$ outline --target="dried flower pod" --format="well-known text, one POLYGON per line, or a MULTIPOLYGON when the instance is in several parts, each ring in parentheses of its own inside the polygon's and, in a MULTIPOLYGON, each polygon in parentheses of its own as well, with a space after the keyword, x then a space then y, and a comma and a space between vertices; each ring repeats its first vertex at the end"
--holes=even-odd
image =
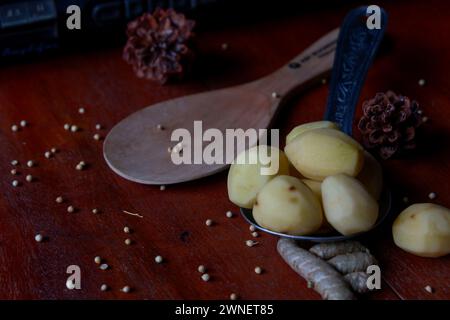
POLYGON ((363 115, 359 121, 358 127, 362 135, 364 147, 376 151, 382 159, 387 159, 404 150, 414 149, 416 145, 415 140, 416 130, 422 123, 421 111, 417 102, 406 97, 395 93, 390 90, 385 93, 377 93, 374 98, 368 100, 363 103, 363 115))
POLYGON ((128 24, 127 31, 128 40, 123 51, 123 57, 125 61, 132 65, 137 77, 155 80, 163 84, 170 78, 182 76, 187 66, 192 60, 193 55, 192 50, 188 47, 189 41, 193 35, 192 30, 195 24, 194 21, 186 19, 184 15, 178 13, 172 9, 165 10, 157 8, 153 14, 146 13, 128 24))

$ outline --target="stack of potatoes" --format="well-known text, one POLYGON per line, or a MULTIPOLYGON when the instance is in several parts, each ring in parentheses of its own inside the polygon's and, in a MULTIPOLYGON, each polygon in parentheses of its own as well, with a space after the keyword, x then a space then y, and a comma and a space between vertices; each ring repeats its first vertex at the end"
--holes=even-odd
POLYGON ((345 236, 370 230, 378 219, 378 201, 383 184, 381 167, 369 153, 365 152, 359 143, 338 129, 337 124, 327 121, 320 121, 301 125, 293 129, 286 138, 285 153, 275 147, 259 146, 250 149, 239 155, 235 162, 231 167, 228 178, 228 191, 230 200, 240 207, 253 209, 253 216, 258 224, 273 231, 294 235, 308 235, 336 230, 345 236), (260 162, 244 164, 241 158, 258 158, 259 151, 270 155, 271 161, 279 161, 279 171, 270 175, 261 175, 261 169, 265 166, 260 162))

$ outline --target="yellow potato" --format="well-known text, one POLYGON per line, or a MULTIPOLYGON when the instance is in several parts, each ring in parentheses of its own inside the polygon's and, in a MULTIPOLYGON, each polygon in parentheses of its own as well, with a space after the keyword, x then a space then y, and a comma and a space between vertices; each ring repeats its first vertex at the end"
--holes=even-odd
POLYGON ((366 188, 369 193, 377 200, 379 199, 382 190, 383 184, 383 174, 381 166, 375 158, 368 152, 364 150, 364 164, 362 169, 360 173, 358 174, 357 179, 362 182, 362 183, 366 188))
POLYGON ((446 255, 450 253, 450 210, 444 207, 430 203, 422 203, 420 204, 413 204, 400 213, 393 224, 392 231, 395 244, 402 249, 413 254, 424 257, 438 257, 446 255))
POLYGON ((324 213, 328 222, 339 232, 344 235, 349 235, 370 230, 377 220, 379 207, 377 202, 357 179, 343 174, 327 177, 322 183, 322 196, 324 213))
POLYGON ((301 179, 302 182, 307 185, 316 196, 320 202, 321 203, 322 203, 322 199, 321 186, 322 182, 312 180, 308 179, 301 179))
POLYGON ((288 176, 281 175, 276 177, 266 184, 258 194, 257 199, 253 207, 253 215, 257 223, 262 226, 271 230, 288 234, 297 235, 305 235, 310 234, 318 230, 322 223, 323 217, 321 206, 319 201, 310 189, 297 178, 288 176))
POLYGON ((360 172, 364 162, 363 148, 354 140, 343 132, 337 130, 325 128, 310 130, 299 135, 285 147, 285 153, 289 160, 298 171, 304 176, 311 179, 321 181, 328 176, 344 173, 351 176, 355 176, 360 172))
MULTIPOLYGON (((306 179, 302 179, 301 181, 308 186, 311 190, 316 196, 320 202, 320 203, 322 207, 322 193, 321 188, 322 182, 306 179)), ((327 233, 333 230, 333 228, 326 219, 326 217, 324 216, 322 224, 320 228, 315 232, 319 234, 327 233)))
POLYGON ((289 174, 289 163, 284 153, 276 147, 260 146, 256 146, 239 154, 229 170, 227 183, 229 199, 235 204, 244 208, 252 208, 257 194, 265 184, 278 174, 289 174), (263 168, 267 169, 271 168, 276 169, 276 164, 278 164, 278 170, 268 175, 262 174, 261 169, 263 168), (270 164, 266 163, 265 155, 270 155, 270 164), (259 152, 263 152, 263 157, 259 157, 259 152), (244 160, 252 160, 252 163, 244 160))
POLYGON ((286 145, 288 144, 296 138, 300 134, 313 129, 324 128, 336 129, 339 130, 339 128, 337 124, 333 122, 327 121, 317 121, 315 122, 311 122, 307 123, 297 126, 291 130, 289 134, 286 137, 286 145))

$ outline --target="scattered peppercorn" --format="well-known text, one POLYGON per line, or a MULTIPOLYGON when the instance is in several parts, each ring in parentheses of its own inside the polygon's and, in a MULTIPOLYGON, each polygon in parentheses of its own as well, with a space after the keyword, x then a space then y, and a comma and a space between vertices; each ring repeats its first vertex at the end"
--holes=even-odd
POLYGON ((261 274, 263 271, 261 267, 257 266, 254 270, 256 274, 261 274))
POLYGON ((207 273, 203 273, 201 277, 203 281, 208 282, 210 279, 210 275, 207 273))
POLYGON ((197 270, 199 271, 197 272, 204 273, 206 272, 206 267, 203 265, 199 265, 197 270))

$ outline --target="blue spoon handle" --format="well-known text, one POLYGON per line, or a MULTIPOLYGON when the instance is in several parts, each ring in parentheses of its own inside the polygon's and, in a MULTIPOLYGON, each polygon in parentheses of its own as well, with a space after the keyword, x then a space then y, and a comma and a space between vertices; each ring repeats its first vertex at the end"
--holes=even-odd
POLYGON ((332 72, 328 99, 325 114, 325 120, 336 122, 340 127, 342 131, 350 135, 352 134, 352 127, 356 104, 360 95, 360 91, 368 70, 372 62, 383 36, 387 22, 387 14, 382 8, 380 14, 381 22, 380 29, 369 29, 366 23, 367 11, 367 7, 360 7, 351 11, 345 18, 339 34, 332 72))

